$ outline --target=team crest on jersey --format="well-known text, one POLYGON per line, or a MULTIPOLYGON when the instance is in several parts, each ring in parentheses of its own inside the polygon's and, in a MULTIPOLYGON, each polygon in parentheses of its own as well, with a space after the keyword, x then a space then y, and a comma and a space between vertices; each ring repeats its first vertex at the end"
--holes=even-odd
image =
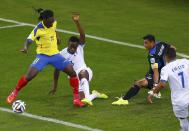
POLYGON ((151 63, 155 63, 155 58, 151 58, 150 61, 151 63))

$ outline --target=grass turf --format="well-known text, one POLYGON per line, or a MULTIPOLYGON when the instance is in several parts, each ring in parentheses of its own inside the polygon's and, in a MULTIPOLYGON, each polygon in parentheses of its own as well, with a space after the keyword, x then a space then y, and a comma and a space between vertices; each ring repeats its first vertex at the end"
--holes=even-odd
MULTIPOLYGON (((148 67, 146 60, 146 51, 144 50, 118 45, 116 45, 92 39, 87 39, 87 45, 85 49, 85 56, 87 64, 93 69, 94 74, 94 78, 91 84, 91 88, 107 93, 111 98, 107 100, 95 100, 93 107, 78 109, 74 108, 71 103, 72 97, 70 88, 66 76, 62 74, 58 90, 56 96, 49 96, 48 92, 51 88, 53 68, 49 66, 21 92, 18 98, 24 100, 27 105, 27 112, 35 114, 64 120, 106 130, 135 131, 139 130, 146 131, 154 131, 158 130, 165 131, 169 130, 173 131, 179 129, 179 124, 174 116, 170 102, 170 94, 167 88, 162 93, 164 98, 160 100, 155 100, 153 105, 147 105, 146 100, 147 90, 142 91, 130 101, 130 105, 123 107, 112 106, 111 102, 115 100, 113 97, 120 96, 132 85, 133 81, 144 77, 148 67)), ((72 12, 80 12, 81 16, 81 22, 87 33, 112 39, 138 44, 142 44, 141 37, 147 33, 152 33, 156 35, 158 39, 170 42, 174 44, 179 52, 188 53, 189 47, 187 43, 189 39, 187 32, 189 28, 188 24, 189 20, 188 9, 189 2, 183 0, 179 1, 175 0, 161 0, 157 1, 143 0, 118 0, 120 1, 106 0, 102 1, 98 0, 93 1, 83 0, 79 1, 61 0, 52 1, 48 0, 39 2, 36 0, 29 1, 25 0, 16 0, 14 1, 2 0, 0 6, 2 11, 0 17, 7 18, 30 23, 36 23, 37 15, 32 12, 32 6, 55 9, 56 17, 59 23, 59 28, 75 31, 75 27, 70 16, 72 12)), ((1 88, 0 95, 0 106, 11 108, 6 104, 5 100, 10 91, 15 85, 20 75, 25 73, 29 65, 35 58, 35 46, 31 47, 27 55, 22 54, 18 51, 22 46, 24 40, 33 28, 29 27, 16 27, 18 28, 4 29, 0 29, 1 40, 0 57, 1 68, 0 73, 1 88)), ((46 130, 77 130, 72 128, 38 121, 6 113, 0 112, 1 115, 0 120, 1 125, 0 130, 46 130), (16 128, 18 126, 21 128, 16 128)), ((63 43, 62 48, 66 46, 66 41, 70 35, 61 34, 63 43)), ((4 26, 5 22, 0 22, 0 26, 4 26)))

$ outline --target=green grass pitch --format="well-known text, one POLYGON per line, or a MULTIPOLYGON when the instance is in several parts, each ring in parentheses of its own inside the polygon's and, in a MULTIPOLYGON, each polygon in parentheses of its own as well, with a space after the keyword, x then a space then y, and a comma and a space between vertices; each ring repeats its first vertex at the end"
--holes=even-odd
MULTIPOLYGON (((48 92, 51 88, 53 69, 52 67, 48 67, 40 74, 19 94, 18 99, 24 100, 27 105, 27 112, 34 114, 58 119, 108 131, 175 131, 179 130, 179 124, 173 113, 170 98, 170 93, 168 88, 162 91, 163 99, 159 100, 154 100, 154 104, 150 105, 146 103, 147 90, 143 90, 135 97, 131 100, 129 106, 112 106, 110 102, 114 101, 116 96, 120 97, 132 85, 133 81, 138 79, 143 78, 148 69, 148 65, 146 59, 147 55, 147 51, 140 49, 108 43, 93 39, 88 38, 85 50, 85 55, 86 63, 93 69, 94 75, 91 85, 91 89, 95 89, 108 94, 110 98, 107 100, 94 100, 94 106, 80 109, 73 107, 71 90, 66 77, 62 72, 58 90, 55 96, 49 96, 48 92)), ((0 6, 1 12, 0 17, 30 23, 37 24, 37 16, 32 10, 31 6, 53 9, 55 13, 58 23, 58 28, 73 31, 77 31, 71 19, 71 12, 79 12, 81 15, 81 22, 84 27, 87 34, 98 36, 115 40, 143 45, 142 36, 148 33, 152 33, 156 35, 157 39, 169 42, 176 46, 178 51, 184 53, 188 54, 189 48, 188 44, 189 38, 188 29, 189 31, 189 2, 186 0, 93 0, 80 0, 76 1, 66 0, 33 0, 0 0, 0 6)), ((32 45, 27 55, 23 54, 19 52, 25 39, 33 28, 26 26, 12 28, 0 29, 0 98, 0 107, 12 108, 5 103, 5 99, 21 75, 26 73, 28 67, 35 58, 35 45, 32 45)), ((50 131, 75 131, 80 129, 73 128, 47 122, 32 119, 0 111, 0 130, 3 131, 41 131, 45 130, 50 131)), ((60 49, 66 46, 66 42, 70 35, 61 33, 62 43, 60 49)), ((14 24, 0 21, 0 27, 14 24)))

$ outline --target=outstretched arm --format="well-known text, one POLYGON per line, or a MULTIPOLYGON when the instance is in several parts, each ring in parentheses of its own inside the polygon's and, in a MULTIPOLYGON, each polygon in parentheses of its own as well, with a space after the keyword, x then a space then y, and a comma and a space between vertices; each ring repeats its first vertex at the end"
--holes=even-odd
POLYGON ((73 20, 76 25, 78 31, 80 35, 80 42, 81 44, 85 44, 85 34, 84 30, 81 25, 79 19, 80 21, 80 17, 79 14, 74 14, 72 17, 73 20))
POLYGON ((50 94, 54 95, 57 89, 59 76, 60 72, 59 70, 55 69, 54 72, 53 84, 52 88, 49 93, 50 94))
POLYGON ((26 53, 28 52, 28 49, 31 43, 32 45, 33 41, 29 39, 27 39, 24 44, 24 45, 23 49, 20 50, 21 52, 26 53))

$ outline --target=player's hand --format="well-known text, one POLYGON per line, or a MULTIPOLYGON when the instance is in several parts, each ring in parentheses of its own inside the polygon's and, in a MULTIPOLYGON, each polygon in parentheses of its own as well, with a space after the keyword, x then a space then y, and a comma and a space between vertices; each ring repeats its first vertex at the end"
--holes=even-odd
POLYGON ((52 88, 49 92, 49 95, 55 95, 56 91, 57 90, 53 88, 53 90, 52 88))
POLYGON ((25 48, 24 48, 20 50, 20 52, 25 53, 27 53, 29 51, 25 48))
POLYGON ((153 95, 149 95, 147 98, 148 103, 152 104, 154 102, 152 101, 153 95))
POLYGON ((80 19, 80 14, 76 13, 75 12, 72 16, 72 18, 74 22, 78 22, 80 19))

